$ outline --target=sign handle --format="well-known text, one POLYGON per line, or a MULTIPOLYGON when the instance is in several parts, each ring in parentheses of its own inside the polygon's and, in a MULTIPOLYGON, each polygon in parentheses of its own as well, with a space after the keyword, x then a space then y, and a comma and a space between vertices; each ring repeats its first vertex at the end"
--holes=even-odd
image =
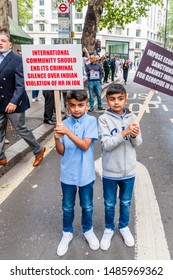
POLYGON ((56 121, 57 123, 62 121, 61 112, 61 107, 60 94, 59 90, 54 90, 55 107, 56 113, 56 121))
POLYGON ((149 103, 153 96, 155 92, 155 90, 151 89, 150 90, 140 110, 135 121, 136 124, 140 124, 139 123, 147 108, 149 103))

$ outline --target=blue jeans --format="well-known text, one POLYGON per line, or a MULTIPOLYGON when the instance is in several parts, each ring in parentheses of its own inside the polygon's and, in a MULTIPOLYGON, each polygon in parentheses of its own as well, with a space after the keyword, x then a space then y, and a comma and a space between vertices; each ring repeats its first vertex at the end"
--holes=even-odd
MULTIPOLYGON (((66 232, 73 232, 74 209, 75 203, 75 199, 77 190, 77 186, 75 185, 68 185, 61 182, 61 184, 63 195, 62 205, 63 213, 63 231, 66 232)), ((82 219, 81 217, 82 229, 84 233, 92 228, 92 223, 93 203, 93 189, 94 181, 89 184, 85 186, 81 187, 79 187, 79 193, 80 205, 82 209, 82 219)))
POLYGON ((34 99, 38 97, 39 91, 40 90, 33 90, 32 93, 32 98, 34 99))
POLYGON ((103 193, 105 209, 105 227, 109 229, 115 230, 115 224, 114 220, 115 216, 115 209, 117 198, 117 190, 119 185, 119 194, 120 206, 119 221, 118 228, 123 228, 127 226, 128 226, 129 222, 130 212, 130 208, 133 191, 134 185, 135 177, 132 178, 118 181, 112 180, 105 178, 101 179, 103 180, 103 193))
POLYGON ((91 109, 94 109, 94 95, 95 93, 97 98, 98 108, 100 108, 101 110, 102 106, 101 93, 101 85, 100 81, 88 81, 89 96, 90 96, 89 100, 89 104, 91 109))

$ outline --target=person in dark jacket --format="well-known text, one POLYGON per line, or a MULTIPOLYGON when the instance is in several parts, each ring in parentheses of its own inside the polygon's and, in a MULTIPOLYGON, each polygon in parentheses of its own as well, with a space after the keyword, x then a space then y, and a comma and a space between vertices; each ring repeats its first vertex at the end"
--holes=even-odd
POLYGON ((109 66, 110 60, 109 62, 109 57, 106 57, 106 58, 103 63, 104 74, 104 78, 103 82, 108 83, 108 78, 110 69, 109 66))
POLYGON ((25 112, 30 106, 28 97, 25 89, 23 72, 22 59, 21 55, 15 54, 12 50, 12 42, 9 34, 3 31, 0 35, 0 165, 7 165, 7 159, 5 155, 5 150, 4 148, 6 131, 7 127, 7 120, 9 120, 16 131, 26 142, 29 145, 35 156, 35 159, 33 163, 34 167, 38 166, 43 159, 46 148, 41 146, 37 141, 34 136, 32 132, 27 127, 25 123, 25 112))
POLYGON ((123 64, 123 74, 124 84, 126 84, 128 76, 129 66, 128 60, 125 60, 123 64))

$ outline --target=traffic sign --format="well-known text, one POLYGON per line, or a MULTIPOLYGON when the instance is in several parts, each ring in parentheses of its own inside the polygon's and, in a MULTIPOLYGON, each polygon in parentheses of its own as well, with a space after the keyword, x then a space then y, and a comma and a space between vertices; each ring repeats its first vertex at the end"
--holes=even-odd
POLYGON ((71 5, 74 1, 75 0, 68 0, 68 1, 71 5))
POLYGON ((61 3, 58 8, 59 8, 59 10, 63 13, 65 13, 67 11, 68 7, 65 3, 61 3))

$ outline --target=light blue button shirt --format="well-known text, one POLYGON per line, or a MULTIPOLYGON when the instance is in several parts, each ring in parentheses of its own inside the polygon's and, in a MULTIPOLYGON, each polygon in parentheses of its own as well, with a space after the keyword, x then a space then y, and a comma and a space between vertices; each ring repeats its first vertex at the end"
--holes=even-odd
POLYGON ((12 51, 10 50, 2 54, 0 54, 0 64, 1 64, 3 60, 8 54, 9 53, 12 51))
POLYGON ((65 135, 60 140, 64 143, 65 149, 64 155, 61 158, 61 170, 60 181, 66 184, 79 186, 81 187, 86 185, 94 181, 96 177, 95 173, 94 158, 94 140, 98 140, 98 127, 96 118, 85 113, 80 119, 76 119, 72 116, 62 122, 75 134, 75 135, 82 139, 87 138, 91 138, 92 142, 90 146, 87 151, 84 151, 75 145, 70 139, 70 138, 65 135))

